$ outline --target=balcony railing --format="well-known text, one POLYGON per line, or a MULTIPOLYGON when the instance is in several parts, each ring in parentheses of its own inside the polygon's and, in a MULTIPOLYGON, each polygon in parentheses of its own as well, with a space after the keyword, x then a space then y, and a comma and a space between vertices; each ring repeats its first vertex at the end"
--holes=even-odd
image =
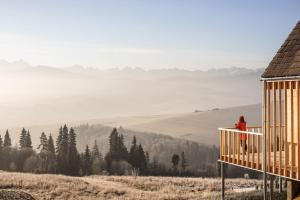
POLYGON ((230 128, 219 128, 220 134, 220 160, 230 163, 243 166, 248 167, 253 169, 262 170, 262 134, 261 127, 248 127, 246 131, 241 131, 236 129, 230 128), (243 142, 242 137, 246 137, 248 139, 243 142), (247 151, 246 149, 247 146, 247 151))
MULTIPOLYGON (((263 170, 263 139, 262 128, 257 126, 258 127, 248 127, 246 132, 231 128, 219 128, 220 134, 220 160, 229 163, 261 171, 263 170), (245 142, 241 142, 243 133, 247 138, 245 142)), ((295 179, 300 180, 300 165, 298 165, 298 143, 292 142, 286 136, 286 131, 285 126, 278 126, 274 127, 270 125, 267 130, 266 151, 266 172, 272 174, 278 175, 295 179)))

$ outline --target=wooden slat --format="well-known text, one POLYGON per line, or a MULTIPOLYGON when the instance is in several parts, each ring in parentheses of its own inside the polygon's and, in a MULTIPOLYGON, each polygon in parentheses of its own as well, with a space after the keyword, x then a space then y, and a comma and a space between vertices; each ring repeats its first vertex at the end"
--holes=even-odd
POLYGON ((254 158, 255 154, 255 147, 254 149, 255 145, 255 135, 252 135, 252 155, 251 168, 254 168, 254 164, 255 160, 254 158))
POLYGON ((276 167, 277 161, 276 163, 277 159, 276 160, 277 153, 277 126, 276 121, 277 115, 276 111, 277 107, 276 90, 276 82, 273 82, 273 138, 274 142, 273 147, 273 173, 276 174, 276 167))
POLYGON ((279 107, 279 174, 282 175, 282 98, 281 91, 282 93, 281 89, 282 84, 281 83, 283 82, 279 82, 278 87, 278 95, 279 101, 278 99, 279 107))
POLYGON ((220 160, 223 160, 222 157, 223 141, 223 132, 224 131, 220 130, 220 160))
POLYGON ((235 163, 237 163, 236 160, 236 144, 237 146, 236 139, 236 135, 237 135, 235 131, 233 134, 234 139, 233 137, 233 144, 234 142, 233 147, 233 163, 237 164, 235 163))
POLYGON ((228 132, 228 136, 229 140, 228 145, 228 151, 229 159, 228 157, 230 163, 231 161, 231 147, 232 149, 231 142, 231 138, 232 132, 228 132))
POLYGON ((247 167, 249 167, 249 159, 250 145, 250 135, 249 134, 245 135, 247 136, 247 167))
POLYGON ((240 164, 240 149, 241 145, 240 144, 240 140, 241 138, 240 137, 241 133, 237 133, 238 144, 237 145, 238 148, 237 149, 238 153, 237 151, 238 157, 238 164, 240 164))
POLYGON ((224 142, 225 150, 224 148, 225 152, 224 153, 225 157, 225 161, 228 161, 228 154, 226 153, 228 153, 227 138, 227 131, 224 131, 224 142))
POLYGON ((291 168, 290 177, 293 177, 293 172, 295 164, 295 160, 294 147, 294 112, 293 95, 293 81, 290 81, 290 86, 291 100, 290 98, 291 108, 290 112, 291 116, 290 115, 291 123, 291 128, 290 126, 291 130, 291 168))
POLYGON ((268 82, 267 85, 267 117, 266 115, 267 123, 267 142, 266 140, 267 144, 267 171, 270 172, 271 158, 271 141, 270 124, 270 106, 271 108, 270 103, 270 89, 271 83, 268 82))
POLYGON ((288 150, 289 148, 288 149, 287 136, 287 82, 283 82, 284 86, 284 125, 285 123, 284 132, 284 150, 285 156, 284 173, 285 177, 289 176, 288 175, 288 167, 287 169, 289 160, 288 150))
POLYGON ((299 90, 300 86, 298 85, 300 85, 299 81, 297 81, 296 88, 296 99, 298 103, 297 104, 297 129, 298 127, 297 134, 297 177, 299 181, 300 177, 300 160, 299 156, 300 150, 300 139, 299 135, 300 131, 300 113, 299 98, 300 94, 299 96, 299 90))
POLYGON ((260 151, 261 141, 260 143, 261 139, 261 136, 258 136, 257 140, 258 139, 257 154, 257 169, 261 170, 259 169, 262 169, 258 166, 260 166, 260 159, 261 161, 260 156, 260 151))
POLYGON ((245 162, 245 143, 242 138, 242 134, 241 136, 242 146, 242 165, 245 165, 244 160, 245 162))

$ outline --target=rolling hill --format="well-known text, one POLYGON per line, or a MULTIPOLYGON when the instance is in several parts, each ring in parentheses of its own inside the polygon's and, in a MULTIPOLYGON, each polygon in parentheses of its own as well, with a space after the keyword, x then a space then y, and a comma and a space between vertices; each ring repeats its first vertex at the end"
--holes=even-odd
POLYGON ((110 126, 117 127, 121 126, 136 131, 151 132, 163 134, 178 138, 194 141, 205 144, 218 144, 219 137, 217 127, 232 127, 239 117, 240 115, 244 115, 249 125, 261 125, 261 104, 254 104, 256 105, 243 106, 221 109, 214 109, 207 111, 189 113, 168 115, 141 116, 112 118, 96 120, 95 122, 110 126))

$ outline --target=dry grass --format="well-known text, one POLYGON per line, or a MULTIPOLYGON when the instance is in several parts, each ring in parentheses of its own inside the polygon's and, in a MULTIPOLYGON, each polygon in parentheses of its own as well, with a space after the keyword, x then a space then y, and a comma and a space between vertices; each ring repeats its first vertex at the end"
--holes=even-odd
MULTIPOLYGON (((183 178, 161 177, 141 177, 119 176, 94 176, 78 178, 59 175, 41 175, 17 173, 0 172, 0 189, 6 189, 23 191, 28 193, 37 199, 83 199, 91 200, 102 199, 156 199, 164 199, 169 200, 174 199, 215 199, 219 198, 220 192, 220 179, 200 178, 183 178)), ((231 179, 227 179, 226 184, 227 194, 235 194, 234 189, 245 187, 254 187, 261 184, 261 182, 257 180, 231 179)))

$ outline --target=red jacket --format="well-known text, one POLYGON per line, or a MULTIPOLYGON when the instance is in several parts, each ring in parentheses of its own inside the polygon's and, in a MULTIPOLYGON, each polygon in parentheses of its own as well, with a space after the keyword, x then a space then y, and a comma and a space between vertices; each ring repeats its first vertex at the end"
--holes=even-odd
MULTIPOLYGON (((246 122, 240 122, 234 126, 236 126, 236 130, 237 129, 241 131, 246 131, 247 130, 246 127, 246 122)), ((240 136, 240 140, 247 140, 247 134, 241 133, 240 136)))

